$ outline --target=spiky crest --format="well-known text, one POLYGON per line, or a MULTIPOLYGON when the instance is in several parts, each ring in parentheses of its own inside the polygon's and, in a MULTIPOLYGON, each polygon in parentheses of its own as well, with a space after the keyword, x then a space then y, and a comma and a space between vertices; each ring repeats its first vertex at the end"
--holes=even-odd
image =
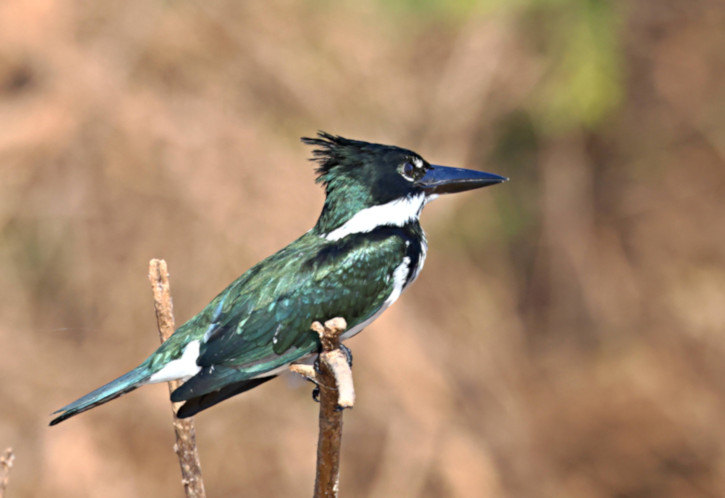
POLYGON ((317 175, 316 182, 327 185, 331 179, 331 172, 335 167, 342 166, 347 162, 346 159, 352 156, 359 155, 369 146, 374 145, 367 142, 349 139, 322 131, 318 131, 317 138, 304 137, 300 140, 306 144, 316 147, 312 152, 313 157, 309 160, 319 163, 315 171, 317 175))
POLYGON ((418 156, 413 152, 399 147, 349 139, 322 131, 318 131, 318 138, 302 137, 301 142, 317 147, 311 152, 313 156, 310 160, 318 163, 316 170, 317 177, 316 182, 324 185, 328 194, 335 178, 347 174, 352 174, 356 176, 363 173, 360 169, 363 164, 374 165, 379 165, 380 161, 387 158, 395 162, 402 156, 418 156))

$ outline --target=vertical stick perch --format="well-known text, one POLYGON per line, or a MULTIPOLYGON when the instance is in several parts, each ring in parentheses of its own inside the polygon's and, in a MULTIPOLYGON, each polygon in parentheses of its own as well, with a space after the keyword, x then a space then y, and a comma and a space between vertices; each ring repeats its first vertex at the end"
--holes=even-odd
MULTIPOLYGON (((180 419, 176 417, 176 404, 172 402, 173 423, 176 439, 174 449, 179 460, 182 476, 182 482, 187 498, 202 498, 206 496, 195 438, 195 430, 192 418, 180 419)), ((151 259, 149 267, 149 277, 152 287, 158 327, 161 343, 167 340, 175 330, 174 320, 167 265, 165 260, 151 259)), ((182 383, 179 381, 169 381, 169 391, 172 392, 182 383)))
POLYGON ((339 485, 340 451, 342 432, 342 419, 343 409, 353 407, 355 398, 351 369, 347 356, 340 348, 340 336, 347 326, 344 319, 339 317, 327 321, 324 326, 318 322, 314 322, 311 328, 319 334, 322 347, 318 360, 318 369, 308 365, 291 365, 290 370, 306 377, 318 385, 320 406, 316 480, 314 498, 338 497, 339 485))
POLYGON ((15 457, 12 448, 8 447, 0 457, 0 498, 4 497, 9 478, 9 474, 14 462, 15 457))

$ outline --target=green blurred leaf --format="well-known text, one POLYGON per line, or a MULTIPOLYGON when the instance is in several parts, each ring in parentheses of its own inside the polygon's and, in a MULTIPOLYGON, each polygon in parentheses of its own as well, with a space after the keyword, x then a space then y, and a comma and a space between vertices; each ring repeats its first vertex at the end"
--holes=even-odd
POLYGON ((475 0, 457 0, 453 1, 439 0, 400 0, 392 2, 381 2, 381 5, 388 9, 402 13, 414 14, 424 16, 442 16, 451 19, 457 19, 464 18, 469 15, 475 10, 479 10, 487 4, 487 1, 475 0))
POLYGON ((619 14, 611 3, 600 0, 536 0, 536 3, 561 4, 547 28, 552 46, 545 54, 552 59, 552 69, 536 99, 535 108, 539 117, 545 124, 542 128, 552 132, 564 132, 575 126, 595 127, 619 105, 622 96, 620 51, 617 37, 620 20, 619 14))

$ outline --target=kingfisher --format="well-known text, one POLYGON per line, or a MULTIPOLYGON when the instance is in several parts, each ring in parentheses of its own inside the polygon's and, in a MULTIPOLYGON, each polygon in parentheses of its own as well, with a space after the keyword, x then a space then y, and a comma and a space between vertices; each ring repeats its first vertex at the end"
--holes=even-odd
POLYGON ((319 131, 316 138, 303 137, 301 142, 314 147, 312 160, 317 162, 317 182, 324 186, 326 196, 321 213, 314 227, 296 240, 251 268, 229 285, 195 316, 181 326, 152 354, 136 368, 56 411, 52 425, 125 394, 143 385, 174 380, 185 381, 170 395, 173 402, 185 402, 177 411, 178 418, 185 418, 274 378, 294 362, 301 361, 319 351, 319 336, 309 328, 313 322, 342 316, 348 324, 342 340, 354 336, 381 315, 419 275, 426 257, 427 241, 419 222, 421 211, 426 204, 441 195, 485 187, 507 181, 505 177, 485 172, 430 164, 417 153, 403 148, 349 139, 319 131))

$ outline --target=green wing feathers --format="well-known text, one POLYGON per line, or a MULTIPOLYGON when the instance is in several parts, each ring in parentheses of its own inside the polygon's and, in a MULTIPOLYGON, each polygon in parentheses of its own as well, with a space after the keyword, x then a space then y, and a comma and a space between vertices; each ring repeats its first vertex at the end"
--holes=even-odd
POLYGON ((201 329, 207 337, 197 362, 203 369, 173 393, 174 401, 188 400, 219 390, 229 385, 256 378, 316 351, 318 347, 318 336, 309 329, 312 321, 322 321, 342 315, 351 328, 373 316, 390 294, 393 288, 392 273, 405 255, 405 242, 398 237, 361 238, 345 244, 329 244, 316 235, 307 234, 259 265, 266 265, 263 274, 253 268, 214 299, 200 315, 182 327, 197 329, 193 334, 197 338, 201 329), (311 251, 307 244, 318 244, 320 249, 311 251))

